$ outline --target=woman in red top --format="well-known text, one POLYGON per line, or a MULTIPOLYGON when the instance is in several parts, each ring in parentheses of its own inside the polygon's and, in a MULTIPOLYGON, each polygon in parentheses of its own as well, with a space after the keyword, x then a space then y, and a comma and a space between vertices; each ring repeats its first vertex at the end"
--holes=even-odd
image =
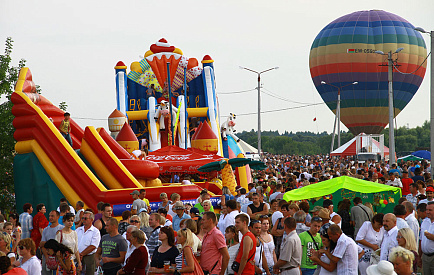
POLYGON ((31 237, 35 243, 36 247, 38 247, 42 237, 42 232, 44 228, 48 226, 49 223, 46 217, 45 218, 46 209, 45 205, 43 203, 39 203, 36 208, 38 212, 34 217, 33 220, 33 228, 31 232, 31 237))
POLYGON ((131 242, 136 248, 130 256, 126 259, 126 264, 123 268, 119 270, 117 274, 136 274, 145 275, 145 269, 148 264, 149 259, 147 247, 143 245, 146 237, 143 231, 138 230, 131 233, 131 242))

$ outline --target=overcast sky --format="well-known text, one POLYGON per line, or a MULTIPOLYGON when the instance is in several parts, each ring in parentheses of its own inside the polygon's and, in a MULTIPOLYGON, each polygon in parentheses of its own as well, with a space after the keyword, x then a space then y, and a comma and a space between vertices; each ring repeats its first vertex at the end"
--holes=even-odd
MULTIPOLYGON (((237 131, 257 129, 257 93, 254 89, 257 85, 257 78, 255 74, 238 68, 242 66, 261 71, 277 66, 281 68, 263 74, 262 111, 297 107, 323 102, 312 82, 309 70, 309 53, 313 40, 322 28, 337 18, 355 11, 377 9, 388 11, 404 18, 415 26, 420 26, 427 30, 434 30, 434 0, 404 1, 400 0, 328 1, 321 0, 243 1, 226 0, 212 1, 49 1, 12 1, 0 0, 0 51, 4 52, 4 42, 9 35, 14 39, 13 64, 17 65, 20 58, 26 59, 35 83, 41 86, 43 95, 56 105, 65 100, 72 117, 83 127, 89 125, 108 128, 107 117, 116 108, 114 70, 115 64, 121 60, 128 66, 134 61, 139 61, 151 45, 163 37, 171 44, 182 50, 185 56, 201 59, 208 53, 214 60, 216 83, 222 117, 230 112, 238 114, 237 131), (253 90, 249 92, 229 95, 224 93, 253 90)), ((262 114, 262 130, 332 132, 334 115, 324 103, 314 106, 262 114)), ((397 117, 398 126, 417 127, 429 118, 429 99, 430 67, 428 63, 427 73, 421 86, 412 100, 397 117)), ((430 47, 429 36, 424 35, 428 51, 430 47)))

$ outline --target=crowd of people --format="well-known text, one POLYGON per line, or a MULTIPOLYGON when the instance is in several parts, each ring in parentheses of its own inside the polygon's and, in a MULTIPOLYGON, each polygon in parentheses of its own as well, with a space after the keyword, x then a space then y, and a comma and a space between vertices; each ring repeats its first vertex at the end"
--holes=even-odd
POLYGON ((47 209, 43 203, 36 206, 36 215, 32 216, 33 205, 26 203, 21 214, 10 213, 7 222, 4 216, 0 216, 0 257, 0 270, 2 274, 84 274, 88 275, 101 274, 111 275, 124 274, 216 274, 220 275, 245 274, 277 275, 308 274, 393 274, 404 275, 421 273, 425 275, 434 274, 434 190, 429 163, 416 161, 394 165, 373 162, 359 163, 353 160, 333 159, 322 156, 301 157, 297 156, 268 155, 264 158, 267 168, 254 174, 254 181, 245 188, 237 185, 236 194, 232 194, 227 187, 223 188, 219 207, 221 212, 217 215, 207 190, 202 191, 195 204, 183 203, 181 195, 161 193, 157 211, 152 211, 146 196, 146 190, 136 190, 131 193, 132 201, 131 211, 124 211, 119 221, 113 217, 112 205, 102 202, 97 205, 97 209, 84 209, 84 203, 80 201, 72 208, 64 198, 57 209, 49 209, 48 221, 45 216, 47 209), (375 213, 371 202, 356 197, 338 202, 328 199, 314 207, 307 201, 286 201, 282 198, 285 192, 340 176, 349 176, 401 188, 403 196, 395 205, 392 213, 375 213))

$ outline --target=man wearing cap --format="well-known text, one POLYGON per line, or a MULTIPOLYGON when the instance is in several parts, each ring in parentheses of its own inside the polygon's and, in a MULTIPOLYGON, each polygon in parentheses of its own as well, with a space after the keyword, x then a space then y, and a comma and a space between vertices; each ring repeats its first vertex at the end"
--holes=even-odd
POLYGON ((319 210, 317 217, 320 217, 322 220, 322 225, 329 223, 333 223, 332 224, 334 223, 330 221, 331 217, 330 219, 330 211, 328 209, 324 208, 320 209, 322 210, 319 210))
POLYGON ((398 176, 397 178, 395 174, 396 173, 390 172, 389 175, 389 179, 386 183, 386 185, 397 187, 398 187, 402 188, 403 186, 401 181, 398 176))
POLYGON ((425 275, 434 274, 434 201, 427 204, 426 210, 427 218, 423 220, 421 226, 420 235, 422 256, 422 260, 423 274, 425 275))
POLYGON ((174 231, 178 231, 180 228, 180 222, 184 219, 189 219, 191 218, 190 215, 186 214, 184 211, 185 208, 182 202, 181 201, 177 201, 173 207, 175 210, 176 214, 172 219, 172 226, 174 231))
POLYGON ((320 210, 324 208, 318 205, 316 206, 314 206, 314 208, 308 212, 312 213, 312 217, 314 216, 318 216, 320 210))
POLYGON ((137 214, 138 210, 142 208, 146 208, 147 210, 147 206, 145 202, 141 199, 139 197, 140 194, 138 190, 134 190, 130 195, 132 195, 133 201, 131 211, 132 215, 133 215, 137 214))
POLYGON ((422 203, 428 204, 430 202, 434 201, 434 187, 430 185, 430 186, 427 187, 425 191, 426 193, 427 198, 420 201, 419 204, 422 203))
POLYGON ((193 206, 190 210, 190 214, 191 218, 192 219, 196 221, 199 221, 197 220, 201 219, 199 209, 198 209, 194 207, 193 206))
POLYGON ((355 231, 354 236, 357 236, 357 234, 360 228, 365 221, 371 221, 373 216, 372 210, 368 207, 362 204, 362 200, 360 197, 356 197, 352 200, 355 206, 351 208, 351 224, 355 227, 355 231))
POLYGON ((337 224, 340 228, 342 220, 340 216, 340 215, 335 212, 334 213, 333 206, 333 201, 329 199, 327 199, 323 201, 323 207, 329 210, 330 214, 331 221, 335 224, 337 224))

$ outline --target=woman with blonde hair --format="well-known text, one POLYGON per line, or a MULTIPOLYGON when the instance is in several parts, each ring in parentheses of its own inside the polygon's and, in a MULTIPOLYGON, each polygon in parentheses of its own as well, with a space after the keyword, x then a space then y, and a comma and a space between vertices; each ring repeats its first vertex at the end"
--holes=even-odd
POLYGON ((196 254, 198 250, 201 250, 202 242, 196 235, 197 227, 197 222, 192 219, 187 219, 182 221, 184 221, 184 227, 180 227, 183 228, 187 228, 191 231, 193 239, 193 244, 192 246, 194 254, 195 252, 196 254))
POLYGON ((195 264, 195 258, 193 254, 193 250, 192 247, 194 243, 193 237, 193 233, 188 228, 184 228, 177 231, 177 243, 182 245, 181 252, 175 259, 176 265, 175 271, 177 271, 182 274, 183 273, 187 273, 194 272, 195 264))
POLYGON ((234 225, 229 225, 231 226, 226 227, 225 233, 226 243, 228 247, 229 259, 228 267, 227 268, 225 273, 226 275, 230 275, 234 274, 234 272, 231 268, 232 265, 238 253, 239 247, 240 247, 239 240, 238 230, 236 229, 234 225))
POLYGON ((397 239, 398 245, 410 251, 414 254, 414 261, 412 265, 413 267, 413 271, 417 273, 417 258, 418 260, 417 246, 414 235, 413 231, 409 228, 402 228, 398 230, 398 231, 396 239, 397 239))
POLYGON ((395 271, 397 275, 407 275, 416 274, 411 271, 415 269, 414 263, 415 259, 414 257, 414 253, 400 246, 399 246, 392 248, 390 253, 389 254, 389 261, 393 263, 395 271))
POLYGON ((15 262, 14 265, 16 267, 20 267, 26 271, 28 275, 40 275, 42 271, 42 267, 40 262, 38 258, 34 255, 36 255, 36 247, 34 241, 30 238, 21 239, 18 243, 19 252, 20 256, 20 260, 15 262))
POLYGON ((226 205, 226 201, 234 199, 234 197, 231 193, 228 187, 227 186, 223 186, 222 188, 221 205, 222 207, 226 205))
POLYGON ((5 256, 8 256, 9 260, 10 258, 11 263, 15 262, 15 253, 11 252, 11 247, 12 237, 6 232, 0 232, 0 252, 4 253, 5 256))
POLYGON ((147 238, 149 237, 153 230, 154 229, 150 227, 149 222, 149 214, 145 211, 140 211, 143 209, 140 209, 139 212, 138 216, 140 220, 140 230, 142 230, 145 234, 147 238))

